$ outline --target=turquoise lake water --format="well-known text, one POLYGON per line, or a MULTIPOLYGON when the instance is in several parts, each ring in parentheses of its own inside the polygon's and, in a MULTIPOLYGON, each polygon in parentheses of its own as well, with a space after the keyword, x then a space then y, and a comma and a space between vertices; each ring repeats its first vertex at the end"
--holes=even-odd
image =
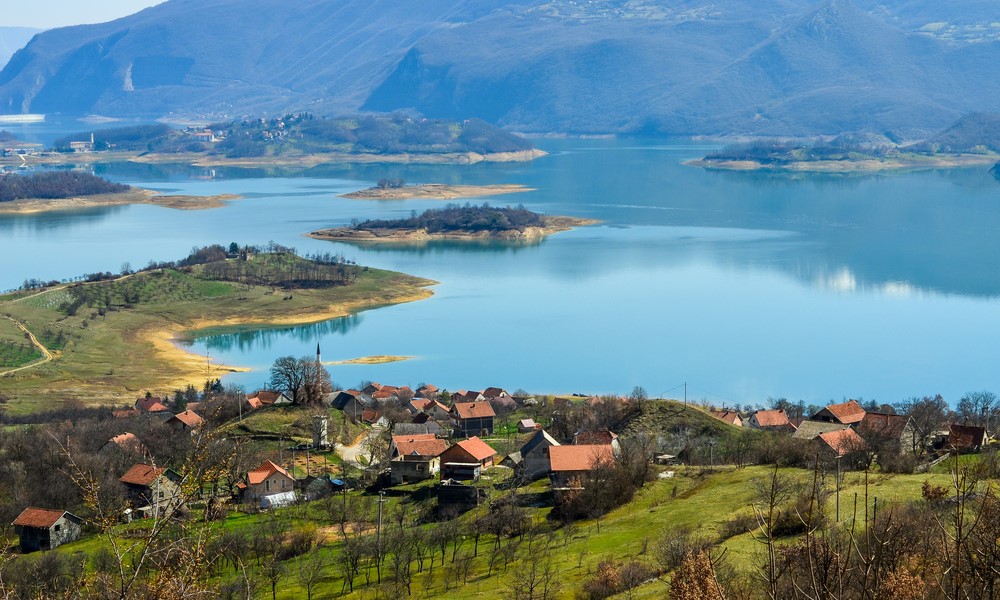
POLYGON ((540 392, 626 393, 635 385, 677 397, 685 380, 690 398, 731 404, 763 402, 770 396, 816 403, 852 397, 892 402, 916 395, 941 393, 953 403, 966 391, 1000 388, 997 342, 1000 332, 1000 185, 984 168, 854 176, 708 172, 680 164, 713 147, 689 142, 602 140, 538 140, 551 155, 523 165, 325 167, 299 172, 99 164, 95 172, 111 179, 163 191, 197 194, 240 193, 247 198, 215 211, 180 211, 144 205, 31 216, 0 216, 0 289, 16 287, 27 277, 50 279, 183 257, 195 245, 278 242, 304 251, 340 251, 362 263, 441 281, 430 300, 363 312, 348 318, 305 327, 205 337, 190 348, 219 362, 253 367, 256 371, 227 379, 250 388, 261 385, 275 357, 310 355, 320 341, 325 361, 377 354, 412 355, 414 360, 384 365, 329 367, 334 380, 348 387, 366 379, 411 386, 425 381, 450 389, 496 386, 540 392), (307 239, 306 232, 370 217, 395 217, 442 204, 438 201, 356 201, 336 197, 383 177, 404 177, 409 183, 524 184, 537 191, 491 198, 492 204, 522 204, 535 211, 600 219, 602 224, 557 234, 534 246, 432 244, 417 248, 361 248, 307 239))

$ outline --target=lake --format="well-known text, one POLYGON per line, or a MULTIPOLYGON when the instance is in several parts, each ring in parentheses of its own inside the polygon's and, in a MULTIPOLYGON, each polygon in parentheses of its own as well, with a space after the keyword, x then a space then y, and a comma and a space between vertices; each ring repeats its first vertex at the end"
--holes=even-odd
POLYGON ((310 326, 200 337, 190 347, 220 363, 250 366, 255 371, 226 379, 250 388, 261 386, 275 357, 312 355, 319 341, 326 362, 376 354, 409 355, 413 360, 383 365, 330 366, 333 381, 348 387, 366 379, 399 385, 429 382, 449 390, 493 386, 537 392, 626 393, 639 384, 652 395, 680 397, 685 381, 689 398, 731 405, 782 397, 814 403, 858 397, 893 402, 913 396, 940 393, 953 404, 964 392, 1000 388, 995 344, 1000 335, 1000 183, 983 168, 850 176, 712 172, 681 165, 713 148, 687 141, 621 139, 541 140, 536 143, 551 154, 531 163, 460 166, 333 166, 305 171, 210 169, 152 165, 96 165, 96 173, 114 180, 164 191, 194 194, 240 193, 246 198, 214 211, 178 211, 146 205, 29 216, 0 216, 0 289, 17 287, 27 278, 53 279, 183 257, 194 246, 212 243, 286 244, 305 252, 335 250, 368 265, 401 271, 439 281, 430 300, 363 312, 348 318, 310 326), (600 219, 602 224, 555 235, 535 246, 432 244, 421 247, 361 248, 306 239, 305 232, 371 217, 395 217, 441 205, 440 201, 362 201, 337 198, 385 176, 409 181, 466 184, 522 183, 538 191, 491 198, 493 204, 523 204, 534 211, 600 219))

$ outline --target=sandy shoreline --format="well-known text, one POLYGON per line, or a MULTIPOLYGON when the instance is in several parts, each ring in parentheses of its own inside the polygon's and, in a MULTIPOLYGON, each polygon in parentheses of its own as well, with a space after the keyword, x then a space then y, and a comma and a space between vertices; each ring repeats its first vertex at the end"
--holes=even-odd
POLYGON ((413 356, 381 355, 374 355, 338 361, 324 362, 325 365, 368 365, 385 364, 404 361, 413 359, 413 356))
POLYGON ((340 197, 352 199, 377 200, 426 199, 448 200, 473 197, 498 195, 534 191, 536 189, 517 184, 484 185, 480 186, 470 185, 418 184, 394 188, 371 188, 341 195, 340 197))
POLYGON ((310 232, 307 236, 316 239, 353 243, 421 243, 436 240, 493 241, 503 241, 522 242, 535 241, 550 235, 575 228, 600 223, 596 220, 561 216, 544 216, 545 227, 528 227, 522 230, 485 231, 473 232, 459 231, 444 233, 431 233, 424 229, 358 229, 346 227, 310 232))
POLYGON ((713 170, 790 172, 799 173, 871 173, 887 171, 969 167, 994 165, 1000 157, 993 155, 962 154, 958 155, 926 156, 879 159, 848 160, 806 161, 791 162, 780 164, 767 164, 751 160, 711 160, 701 159, 686 161, 681 164, 713 170))
MULTIPOLYGON (((151 343, 161 359, 180 373, 167 385, 180 386, 205 378, 208 367, 208 358, 181 346, 181 342, 187 339, 190 332, 209 328, 230 327, 266 327, 307 325, 350 315, 360 311, 385 305, 393 305, 421 300, 433 296, 433 291, 424 287, 417 293, 398 297, 387 303, 372 303, 354 302, 329 305, 315 312, 289 315, 264 321, 242 318, 235 318, 216 320, 199 320, 183 325, 148 329, 140 333, 139 337, 151 343)), ((218 377, 230 373, 252 371, 248 367, 211 363, 211 377, 218 377)), ((438 283, 428 279, 426 287, 438 283)), ((391 357, 400 361, 410 357, 391 357)))
POLYGON ((167 195, 140 188, 135 188, 126 192, 111 194, 101 194, 60 199, 24 199, 0 203, 0 214, 33 214, 45 212, 138 204, 147 204, 182 210, 201 210, 221 207, 230 201, 240 199, 238 195, 226 194, 211 196, 167 195))

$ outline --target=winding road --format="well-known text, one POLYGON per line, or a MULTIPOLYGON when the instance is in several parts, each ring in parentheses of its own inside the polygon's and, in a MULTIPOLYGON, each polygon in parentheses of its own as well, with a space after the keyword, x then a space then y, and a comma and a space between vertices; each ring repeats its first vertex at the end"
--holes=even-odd
POLYGON ((22 370, 35 367, 53 360, 54 356, 36 337, 24 324, 10 317, 3 317, 12 322, 22 331, 27 335, 32 344, 40 350, 44 356, 44 359, 19 367, 6 371, 0 372, 0 376, 4 376, 15 373, 22 370))

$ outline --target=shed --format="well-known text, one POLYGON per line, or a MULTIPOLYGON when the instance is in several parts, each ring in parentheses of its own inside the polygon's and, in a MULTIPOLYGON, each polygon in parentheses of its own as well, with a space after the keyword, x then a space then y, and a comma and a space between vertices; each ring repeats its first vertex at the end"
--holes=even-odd
POLYGON ((25 553, 41 550, 51 550, 63 544, 79 539, 83 520, 67 511, 29 507, 24 509, 12 524, 20 539, 21 551, 25 553))

